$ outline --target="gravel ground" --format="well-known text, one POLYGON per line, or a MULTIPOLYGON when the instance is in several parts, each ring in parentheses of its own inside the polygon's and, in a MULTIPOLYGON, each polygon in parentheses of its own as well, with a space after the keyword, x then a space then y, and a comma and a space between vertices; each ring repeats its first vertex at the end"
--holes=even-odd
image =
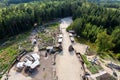
POLYGON ((70 18, 65 18, 60 21, 62 21, 60 25, 61 31, 62 29, 63 36, 63 40, 62 47, 63 45, 63 50, 62 54, 58 55, 57 54, 56 61, 56 71, 58 78, 58 80, 82 80, 82 77, 81 77, 83 74, 83 69, 81 68, 82 66, 79 61, 77 57, 74 52, 72 53, 71 54, 68 50, 68 46, 69 47, 71 43, 68 33, 66 32, 66 28, 72 23, 72 19, 70 18))

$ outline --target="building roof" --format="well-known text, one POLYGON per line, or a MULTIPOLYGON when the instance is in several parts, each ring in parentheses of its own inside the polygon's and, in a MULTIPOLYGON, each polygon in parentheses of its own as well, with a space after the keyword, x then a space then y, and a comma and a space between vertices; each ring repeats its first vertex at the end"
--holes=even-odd
POLYGON ((35 60, 35 62, 29 66, 31 67, 29 68, 33 69, 40 65, 40 61, 39 60, 35 60))
POLYGON ((27 59, 25 60, 27 60, 24 65, 28 67, 31 66, 32 63, 33 62, 27 59))
POLYGON ((25 67, 23 66, 25 62, 18 62, 16 66, 18 68, 20 68, 25 67))
POLYGON ((38 59, 39 61, 40 57, 37 53, 31 54, 31 55, 36 61, 38 59))

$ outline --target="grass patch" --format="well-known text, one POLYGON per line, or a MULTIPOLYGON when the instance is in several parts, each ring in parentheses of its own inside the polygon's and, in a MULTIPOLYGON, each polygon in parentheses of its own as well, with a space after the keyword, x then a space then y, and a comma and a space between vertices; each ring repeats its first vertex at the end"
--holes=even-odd
POLYGON ((109 61, 111 61, 115 63, 120 65, 120 61, 116 58, 116 54, 109 52, 103 52, 105 53, 98 55, 103 59, 109 61))
POLYGON ((95 54, 95 56, 97 52, 97 48, 95 43, 91 43, 91 42, 81 37, 80 38, 76 37, 75 36, 75 41, 82 44, 86 44, 86 45, 90 46, 89 50, 88 54, 89 53, 88 55, 92 55, 95 54))
POLYGON ((91 43, 90 41, 85 39, 81 37, 80 38, 76 37, 75 37, 76 42, 84 44, 89 45, 91 49, 97 51, 97 48, 95 43, 91 43))
POLYGON ((57 22, 52 24, 51 24, 47 26, 47 30, 48 29, 53 31, 57 29, 59 25, 59 22, 57 22))
MULTIPOLYGON (((16 36, 9 38, 9 40, 5 42, 5 45, 4 46, 0 46, 0 71, 1 73, 0 78, 2 76, 2 72, 3 73, 8 70, 8 69, 15 58, 18 54, 19 53, 18 44, 19 43, 23 43, 24 41, 25 39, 26 41, 27 36, 31 33, 27 32, 26 33, 20 34, 16 36)), ((25 44, 24 45, 25 47, 25 44)))
POLYGON ((98 73, 100 69, 101 70, 104 69, 100 66, 95 64, 94 65, 89 61, 88 61, 86 56, 84 55, 82 55, 82 57, 89 71, 93 74, 98 73))
POLYGON ((106 63, 101 59, 100 57, 100 61, 103 63, 106 63))
POLYGON ((103 52, 99 53, 101 54, 97 53, 97 47, 95 43, 91 43, 91 42, 81 37, 80 38, 76 37, 75 38, 76 42, 88 45, 90 46, 90 53, 97 54, 103 59, 108 60, 109 60, 118 64, 120 64, 120 61, 118 60, 117 59, 117 55, 110 51, 106 52, 103 52))

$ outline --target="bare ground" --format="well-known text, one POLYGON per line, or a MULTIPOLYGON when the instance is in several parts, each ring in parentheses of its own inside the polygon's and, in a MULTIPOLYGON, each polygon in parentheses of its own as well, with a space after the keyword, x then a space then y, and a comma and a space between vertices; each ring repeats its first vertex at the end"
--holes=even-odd
POLYGON ((58 80, 82 80, 82 77, 81 77, 83 74, 83 69, 81 69, 82 66, 79 61, 77 57, 74 52, 72 53, 71 54, 68 50, 69 45, 70 47, 71 42, 69 38, 69 36, 67 32, 66 33, 66 28, 72 23, 72 19, 70 18, 65 18, 60 21, 62 21, 60 25, 61 31, 62 29, 63 37, 63 44, 62 42, 63 48, 63 52, 59 55, 57 55, 56 60, 56 71, 58 78, 58 80))

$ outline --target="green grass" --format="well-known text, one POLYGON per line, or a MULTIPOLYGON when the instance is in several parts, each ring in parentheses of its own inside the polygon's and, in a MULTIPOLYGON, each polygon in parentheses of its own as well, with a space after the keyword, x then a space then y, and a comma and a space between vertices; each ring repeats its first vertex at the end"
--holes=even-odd
POLYGON ((76 37, 75 36, 75 41, 82 44, 86 44, 86 45, 90 46, 90 47, 89 51, 93 53, 94 54, 96 54, 97 50, 97 47, 95 43, 91 43, 90 41, 85 39, 81 37, 80 38, 76 37))
POLYGON ((100 57, 100 61, 103 63, 106 63, 101 59, 100 57))
POLYGON ((112 10, 115 11, 120 9, 112 8, 107 8, 108 10, 112 10))
POLYGON ((48 29, 53 31, 57 29, 59 24, 59 22, 58 22, 51 24, 47 26, 48 29))
POLYGON ((85 39, 81 37, 79 38, 75 37, 76 42, 84 44, 89 45, 91 49, 96 50, 97 50, 97 48, 95 43, 91 43, 90 41, 85 39))
POLYGON ((82 57, 89 71, 93 74, 98 73, 100 69, 101 70, 104 69, 100 66, 95 64, 94 65, 89 61, 88 61, 86 56, 84 55, 82 55, 82 57))
MULTIPOLYGON (((0 46, 0 72, 4 72, 3 73, 7 70, 8 70, 8 69, 15 58, 18 54, 19 52, 18 47, 18 43, 20 43, 24 44, 25 47, 24 40, 26 40, 26 38, 31 34, 29 32, 25 32, 27 33, 20 34, 16 36, 9 38, 8 42, 7 40, 6 42, 7 42, 5 46, 0 46)), ((1 74, 0 76, 1 78, 1 74)))
POLYGON ((120 65, 120 61, 116 58, 116 54, 115 54, 111 52, 105 52, 99 56, 101 57, 101 58, 105 60, 114 62, 115 63, 120 65))

